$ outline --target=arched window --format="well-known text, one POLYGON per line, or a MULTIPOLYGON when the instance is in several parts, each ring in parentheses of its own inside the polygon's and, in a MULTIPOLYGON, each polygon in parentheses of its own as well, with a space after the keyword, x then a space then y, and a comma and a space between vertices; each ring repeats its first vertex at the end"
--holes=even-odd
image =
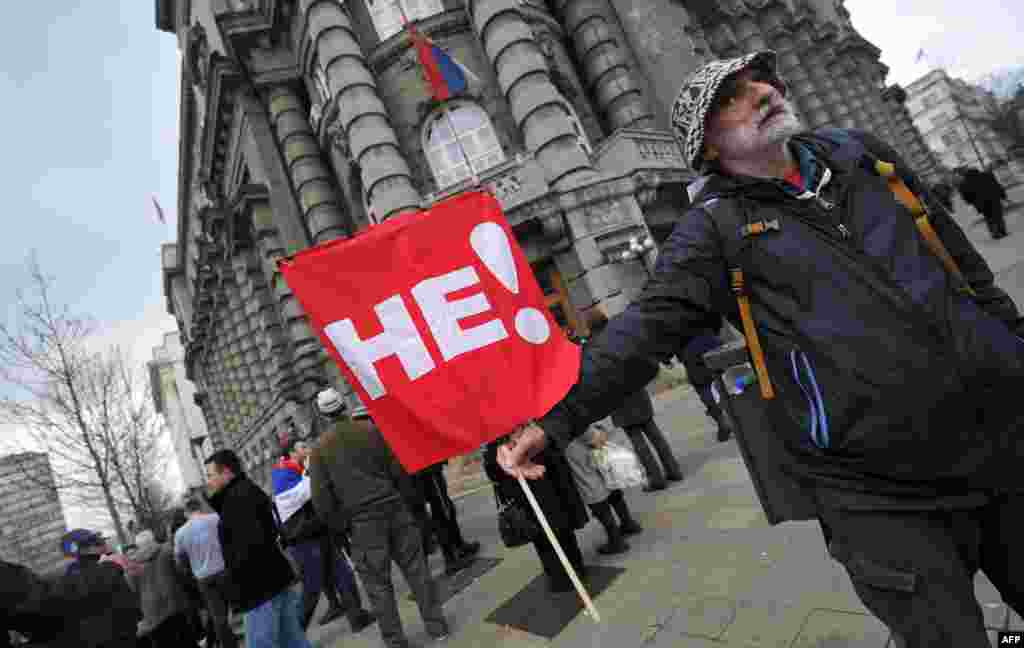
POLYGON ((385 40, 401 31, 403 26, 403 11, 405 20, 414 21, 429 17, 444 11, 442 0, 367 0, 367 5, 369 9, 373 23, 380 39, 385 40))
POLYGON ((485 111, 474 103, 460 102, 446 107, 429 118, 424 127, 423 145, 426 156, 440 190, 502 163, 506 157, 489 118, 485 111))

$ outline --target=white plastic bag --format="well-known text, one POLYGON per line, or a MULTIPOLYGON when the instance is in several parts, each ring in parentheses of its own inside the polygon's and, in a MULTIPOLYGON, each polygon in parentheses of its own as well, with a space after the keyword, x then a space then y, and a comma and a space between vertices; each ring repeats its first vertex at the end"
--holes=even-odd
POLYGON ((602 446, 593 450, 594 463, 597 469, 609 490, 616 490, 648 485, 648 478, 646 472, 637 455, 630 449, 609 441, 602 446))

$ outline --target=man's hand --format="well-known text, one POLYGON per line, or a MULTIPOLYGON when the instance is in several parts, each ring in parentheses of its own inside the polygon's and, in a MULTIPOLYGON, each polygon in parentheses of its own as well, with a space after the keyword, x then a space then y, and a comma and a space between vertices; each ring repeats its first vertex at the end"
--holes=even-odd
POLYGON ((527 479, 535 480, 543 477, 545 470, 544 466, 534 463, 532 459, 546 447, 547 443, 544 431, 534 423, 530 422, 514 431, 509 441, 498 448, 497 453, 497 461, 500 467, 508 474, 517 478, 521 476, 527 479))

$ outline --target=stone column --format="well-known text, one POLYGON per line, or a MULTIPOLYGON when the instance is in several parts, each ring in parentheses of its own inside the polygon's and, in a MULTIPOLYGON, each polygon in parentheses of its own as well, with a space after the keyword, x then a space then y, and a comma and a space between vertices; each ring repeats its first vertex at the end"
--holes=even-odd
POLYGON ((339 109, 338 121, 350 146, 352 158, 359 163, 365 202, 372 205, 376 218, 382 221, 395 214, 420 208, 421 197, 412 180, 410 168, 401 151, 398 138, 389 120, 387 109, 378 92, 376 82, 343 4, 334 0, 300 0, 299 5, 305 28, 299 39, 300 43, 311 42, 316 59, 325 72, 331 99, 339 109))
POLYGON ((598 108, 605 118, 610 130, 627 127, 650 128, 655 124, 650 100, 644 93, 640 69, 617 19, 614 8, 609 0, 554 0, 553 4, 573 44, 577 59, 582 62, 582 70, 586 84, 596 100, 598 108))
POLYGON ((797 52, 797 45, 790 22, 790 16, 788 8, 775 2, 773 5, 764 9, 758 14, 761 30, 769 46, 777 52, 779 73, 789 86, 789 99, 805 122, 809 122, 811 113, 814 108, 813 86, 797 52))
POLYGON ((841 81, 835 78, 837 62, 834 52, 827 41, 818 38, 817 31, 811 22, 805 18, 800 23, 796 31, 795 38, 803 66, 807 73, 811 85, 810 98, 812 106, 806 116, 809 127, 816 128, 831 125, 845 125, 844 120, 850 119, 853 97, 852 92, 844 92, 851 89, 839 87, 841 81))
POLYGON ((347 235, 347 225, 331 174, 325 163, 314 133, 299 98, 292 89, 281 84, 268 90, 264 99, 268 105, 271 123, 280 146, 300 204, 303 219, 307 226, 314 244, 347 235))
POLYGON ((474 28, 495 71, 501 89, 528 150, 533 153, 551 186, 560 191, 579 185, 596 176, 589 157, 578 144, 577 136, 569 122, 570 108, 568 102, 557 90, 550 77, 546 62, 532 31, 520 12, 518 0, 467 0, 467 6, 474 28))
POLYGON ((863 52, 854 59, 857 71, 856 81, 859 88, 869 114, 870 130, 885 141, 892 142, 893 136, 890 119, 883 104, 878 76, 877 63, 869 54, 863 52))
POLYGON ((890 143, 902 154, 908 164, 927 182, 934 182, 940 173, 941 165, 936 156, 927 146, 919 131, 913 123, 905 104, 907 94, 898 84, 888 87, 882 94, 893 120, 894 141, 890 143))

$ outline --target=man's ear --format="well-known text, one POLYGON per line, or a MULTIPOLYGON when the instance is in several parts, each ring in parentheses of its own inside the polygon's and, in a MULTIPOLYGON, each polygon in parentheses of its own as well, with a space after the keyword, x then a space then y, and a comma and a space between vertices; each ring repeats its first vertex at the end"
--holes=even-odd
POLYGON ((703 158, 707 161, 713 161, 719 157, 719 152, 714 146, 708 145, 704 149, 703 158))

